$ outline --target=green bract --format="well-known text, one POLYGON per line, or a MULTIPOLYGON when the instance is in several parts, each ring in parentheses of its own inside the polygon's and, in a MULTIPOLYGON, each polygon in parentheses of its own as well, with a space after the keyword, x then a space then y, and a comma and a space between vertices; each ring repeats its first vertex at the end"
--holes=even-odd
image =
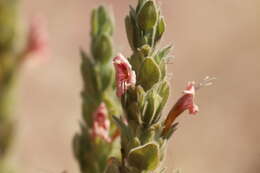
POLYGON ((166 28, 165 22, 163 17, 160 17, 157 27, 156 37, 156 41, 160 40, 160 39, 165 31, 165 26, 166 28))
POLYGON ((101 33, 105 33, 111 36, 113 32, 113 18, 108 12, 105 8, 104 6, 100 6, 99 8, 95 9, 92 11, 91 24, 91 33, 92 37, 98 37, 101 33))
POLYGON ((170 91, 169 89, 169 85, 166 79, 166 62, 171 46, 156 50, 156 45, 162 36, 165 30, 165 21, 156 3, 152 0, 139 0, 139 2, 136 9, 130 7, 130 12, 125 21, 128 40, 133 53, 129 61, 137 76, 136 86, 128 89, 127 93, 120 99, 126 116, 127 123, 121 118, 115 118, 118 126, 121 130, 121 149, 123 160, 121 167, 122 173, 150 173, 159 169, 160 162, 164 159, 165 146, 168 136, 162 136, 163 125, 162 124, 162 111, 168 99, 170 91))
POLYGON ((97 61, 99 61, 103 63, 108 63, 112 56, 113 52, 112 47, 112 43, 111 39, 108 35, 104 34, 100 34, 99 36, 94 39, 93 40, 92 49, 92 53, 94 57, 95 57, 97 61))
POLYGON ((130 46, 131 47, 134 52, 143 46, 146 45, 150 46, 152 51, 153 50, 165 31, 165 23, 163 18, 160 14, 160 11, 156 4, 154 0, 140 0, 136 9, 130 7, 130 11, 128 16, 125 19, 125 23, 127 35, 130 46))
POLYGON ((98 62, 104 63, 104 64, 109 62, 110 61, 113 54, 112 42, 111 38, 113 31, 113 20, 112 18, 107 11, 102 5, 98 9, 94 9, 92 12, 91 23, 91 33, 92 39, 91 48, 92 54, 95 60, 98 62))
POLYGON ((160 80, 161 73, 159 67, 153 59, 149 57, 145 59, 141 67, 140 68, 140 72, 139 81, 142 87, 146 90, 150 89, 150 88, 160 80))
MULTIPOLYGON (((112 114, 118 114, 118 109, 116 105, 116 99, 113 87, 114 83, 114 79, 113 75, 114 73, 111 61, 113 54, 112 40, 113 26, 112 18, 105 8, 102 6, 93 10, 91 21, 91 50, 92 56, 81 50, 82 63, 81 66, 81 71, 83 82, 83 89, 81 93, 82 103, 82 121, 80 124, 80 131, 75 136, 73 140, 73 146, 75 158, 77 159, 81 172, 82 173, 103 173, 107 165, 107 160, 111 154, 117 142, 109 142, 99 137, 93 137, 93 127, 94 121, 93 114, 103 102, 111 118, 112 114)), ((114 134, 116 129, 114 124, 112 123, 108 129, 111 137, 114 134)), ((117 171, 113 164, 106 171, 117 171)))
POLYGON ((159 163, 159 146, 155 143, 146 143, 148 144, 131 149, 128 156, 128 160, 130 165, 138 169, 139 170, 152 170, 156 169, 159 163))
POLYGON ((140 11, 138 15, 138 23, 141 29, 148 31, 152 29, 156 26, 158 15, 154 1, 150 0, 152 1, 147 1, 140 10, 140 11))

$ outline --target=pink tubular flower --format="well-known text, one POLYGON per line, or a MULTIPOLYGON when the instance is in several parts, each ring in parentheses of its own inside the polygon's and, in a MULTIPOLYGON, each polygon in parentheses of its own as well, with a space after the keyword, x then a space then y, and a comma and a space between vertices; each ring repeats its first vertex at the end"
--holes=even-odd
POLYGON ((195 86, 195 82, 189 82, 186 88, 183 92, 184 93, 182 97, 178 100, 169 113, 165 122, 165 127, 163 131, 163 134, 165 134, 171 126, 175 119, 182 113, 186 110, 188 110, 190 114, 196 114, 198 111, 199 110, 197 105, 194 102, 195 92, 196 88, 195 86))
POLYGON ((216 78, 207 76, 204 80, 196 85, 195 86, 195 82, 189 82, 186 88, 183 92, 183 96, 178 100, 169 113, 164 123, 165 126, 163 131, 163 135, 168 132, 168 131, 177 117, 186 110, 188 110, 190 114, 196 114, 199 110, 198 106, 194 103, 195 91, 204 86, 208 86, 212 84, 212 80, 216 80, 214 79, 216 78))
POLYGON ((128 61, 123 55, 120 54, 114 58, 113 61, 114 66, 116 71, 116 82, 117 92, 117 96, 120 97, 126 92, 128 88, 135 85, 136 81, 136 75, 128 61))
POLYGON ((104 103, 101 103, 99 107, 97 109, 93 114, 93 121, 94 119, 93 127, 91 133, 92 131, 92 137, 97 138, 95 137, 99 137, 103 139, 108 142, 112 141, 111 140, 109 136, 109 134, 110 122, 108 118, 108 114, 107 109, 104 103))
POLYGON ((181 105, 181 109, 183 109, 183 111, 187 109, 188 109, 190 114, 195 114, 199 111, 198 106, 194 103, 195 91, 196 87, 195 89, 195 82, 189 82, 186 88, 183 92, 184 93, 183 97, 181 97, 177 103, 180 102, 179 104, 181 105))
POLYGON ((24 54, 24 58, 28 59, 30 58, 41 57, 44 59, 49 56, 49 55, 48 34, 45 27, 45 22, 44 18, 40 17, 34 17, 30 25, 29 32, 28 31, 27 45, 24 54))

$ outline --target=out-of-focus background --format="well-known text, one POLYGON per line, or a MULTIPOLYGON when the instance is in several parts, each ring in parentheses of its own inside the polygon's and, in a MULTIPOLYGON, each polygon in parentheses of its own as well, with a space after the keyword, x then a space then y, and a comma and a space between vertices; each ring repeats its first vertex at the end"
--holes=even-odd
MULTIPOLYGON (((172 92, 166 113, 180 95, 188 80, 199 80, 208 75, 217 77, 217 80, 213 86, 201 89, 197 95, 196 101, 200 106, 200 113, 194 117, 186 114, 178 119, 181 124, 177 132, 170 142, 166 164, 169 168, 169 173, 172 168, 181 168, 184 173, 260 173, 260 167, 260 67, 259 50, 257 46, 257 0, 160 0, 161 7, 167 22, 167 30, 160 45, 163 46, 172 42, 175 48, 172 52, 176 58, 169 65, 169 72, 172 76, 171 81, 172 92)), ((111 0, 22 0, 21 11, 24 21, 39 13, 47 17, 50 36, 50 44, 52 51, 52 56, 47 62, 34 68, 28 67, 21 76, 19 94, 17 115, 19 123, 18 140, 15 150, 17 153, 14 157, 21 173, 59 173, 66 169, 70 173, 78 173, 77 165, 73 157, 71 147, 71 138, 78 129, 78 123, 81 111, 79 93, 81 89, 81 80, 79 70, 80 59, 79 54, 79 47, 83 47, 88 51, 89 41, 89 26, 90 10, 103 2, 109 5, 113 8, 116 18, 116 30, 114 42, 118 52, 130 55, 130 50, 126 38, 124 27, 124 18, 128 12, 128 4, 135 5, 136 1, 111 0)))

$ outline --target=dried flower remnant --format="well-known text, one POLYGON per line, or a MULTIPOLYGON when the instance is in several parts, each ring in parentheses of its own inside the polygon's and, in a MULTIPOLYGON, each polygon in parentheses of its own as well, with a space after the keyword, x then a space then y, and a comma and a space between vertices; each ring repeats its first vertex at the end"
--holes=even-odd
POLYGON ((212 82, 210 82, 216 78, 211 78, 207 76, 204 80, 197 85, 196 85, 194 81, 193 82, 189 82, 186 88, 183 92, 183 96, 180 98, 178 100, 171 110, 167 117, 164 124, 165 126, 163 131, 163 135, 167 132, 172 125, 176 118, 182 113, 186 110, 188 110, 190 115, 195 115, 199 110, 198 106, 194 103, 195 93, 198 89, 204 86, 208 86, 212 84, 212 82))
POLYGON ((135 85, 136 81, 136 75, 128 61, 122 54, 119 54, 118 56, 113 59, 113 63, 116 71, 116 82, 117 92, 116 92, 118 97, 120 97, 126 92, 128 88, 135 85))
POLYGON ((48 38, 48 34, 46 30, 46 23, 43 17, 38 17, 38 16, 32 19, 28 33, 27 44, 23 58, 30 59, 32 59, 36 57, 39 58, 40 56, 43 60, 46 59, 49 55, 49 49, 48 38))
POLYGON ((97 109, 93 114, 93 120, 94 118, 93 127, 91 131, 92 133, 92 137, 96 138, 97 137, 101 137, 99 138, 106 140, 104 141, 110 142, 111 140, 111 138, 109 136, 110 120, 109 122, 108 116, 108 112, 106 107, 104 103, 101 103, 99 107, 97 109))

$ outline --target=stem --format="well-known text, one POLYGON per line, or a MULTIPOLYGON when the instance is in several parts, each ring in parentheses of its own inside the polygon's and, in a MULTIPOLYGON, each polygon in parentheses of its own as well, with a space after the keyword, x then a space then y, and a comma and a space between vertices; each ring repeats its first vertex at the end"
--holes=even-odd
POLYGON ((7 159, 9 155, 9 152, 11 148, 14 135, 15 124, 12 116, 13 112, 13 95, 15 79, 17 69, 18 56, 16 56, 16 43, 17 39, 16 35, 17 21, 17 4, 18 4, 16 0, 1 0, 0 5, 0 13, 1 17, 0 22, 0 26, 1 30, 0 35, 0 172, 9 172, 6 170, 9 170, 6 165, 7 159))

